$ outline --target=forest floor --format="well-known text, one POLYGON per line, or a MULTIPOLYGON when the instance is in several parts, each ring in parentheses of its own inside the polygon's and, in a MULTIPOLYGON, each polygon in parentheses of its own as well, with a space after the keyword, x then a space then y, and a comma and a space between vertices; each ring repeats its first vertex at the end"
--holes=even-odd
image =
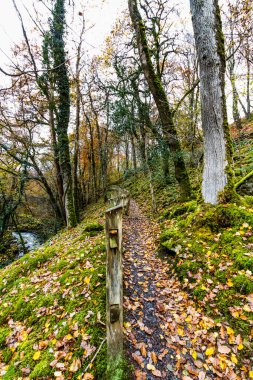
POLYGON ((201 380, 218 379, 249 379, 253 377, 253 373, 250 367, 250 362, 239 357, 244 347, 241 335, 236 333, 226 321, 217 323, 204 312, 184 289, 168 261, 159 257, 157 243, 160 232, 159 225, 143 215, 135 202, 131 201, 129 216, 124 219, 124 293, 126 349, 127 355, 133 365, 133 379, 140 380, 151 380, 160 378, 175 380, 179 379, 186 380, 197 379, 201 380))

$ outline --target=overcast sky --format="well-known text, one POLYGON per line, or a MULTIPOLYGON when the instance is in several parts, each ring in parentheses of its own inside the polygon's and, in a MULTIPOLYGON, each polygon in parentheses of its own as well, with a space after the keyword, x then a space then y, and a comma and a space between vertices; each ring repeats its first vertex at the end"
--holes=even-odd
MULTIPOLYGON (((85 45, 92 55, 94 53, 98 53, 98 49, 102 44, 105 38, 110 32, 116 19, 127 6, 127 0, 76 0, 76 4, 80 4, 80 11, 83 11, 83 4, 85 4, 85 10, 84 15, 88 25, 94 25, 85 35, 85 45)), ((19 21, 11 0, 0 0, 0 65, 5 66, 9 62, 8 58, 11 54, 11 47, 22 40, 22 33, 19 21)), ((45 22, 47 18, 47 10, 39 0, 16 0, 17 5, 23 15, 27 30, 31 30, 33 24, 32 23, 24 8, 24 4, 28 9, 33 15, 33 4, 40 13, 45 15, 45 22)), ((77 6, 76 12, 78 12, 78 8, 77 6)), ((70 25, 74 28, 74 25, 70 25)))

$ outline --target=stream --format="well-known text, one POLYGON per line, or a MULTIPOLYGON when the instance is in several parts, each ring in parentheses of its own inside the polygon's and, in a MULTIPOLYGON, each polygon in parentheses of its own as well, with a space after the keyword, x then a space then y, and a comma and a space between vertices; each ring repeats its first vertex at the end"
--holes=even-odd
POLYGON ((16 232, 12 232, 13 237, 14 237, 17 242, 19 246, 19 252, 16 257, 17 258, 22 257, 25 253, 21 242, 20 235, 21 235, 25 245, 27 253, 28 252, 29 252, 36 249, 37 248, 42 244, 42 240, 41 239, 36 233, 32 232, 22 232, 18 233, 16 232))

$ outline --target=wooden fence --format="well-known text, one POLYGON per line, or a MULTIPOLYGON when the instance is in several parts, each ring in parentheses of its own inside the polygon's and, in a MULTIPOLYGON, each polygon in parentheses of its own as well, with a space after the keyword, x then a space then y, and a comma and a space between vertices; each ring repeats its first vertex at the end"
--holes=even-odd
POLYGON ((107 298, 107 308, 106 312, 107 316, 107 342, 108 362, 111 363, 119 357, 123 357, 123 286, 122 263, 122 221, 124 213, 128 214, 130 201, 129 196, 129 192, 118 187, 112 187, 109 192, 109 200, 112 207, 106 211, 106 235, 107 257, 107 266, 106 270, 107 276, 106 282, 107 298))

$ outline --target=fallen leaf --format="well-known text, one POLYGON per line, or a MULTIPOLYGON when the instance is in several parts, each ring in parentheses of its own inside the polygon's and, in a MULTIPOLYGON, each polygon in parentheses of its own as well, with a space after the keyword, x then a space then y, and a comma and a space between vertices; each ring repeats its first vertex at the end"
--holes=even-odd
POLYGON ((154 364, 158 364, 157 363, 158 359, 157 361, 157 356, 155 352, 151 352, 151 358, 154 364))
POLYGON ((146 345, 143 343, 142 342, 140 349, 142 356, 145 357, 147 356, 146 345))
POLYGON ((215 350, 214 347, 210 347, 208 348, 207 348, 205 353, 208 357, 209 356, 213 355, 215 350))
POLYGON ((93 380, 94 378, 94 376, 90 373, 85 373, 83 377, 83 380, 93 380))
POLYGON ((160 371, 156 369, 152 371, 152 374, 156 377, 162 377, 161 371, 160 371))
POLYGON ((74 359, 69 369, 70 372, 74 372, 73 373, 78 371, 81 367, 81 363, 80 359, 74 359))
POLYGON ((143 372, 138 369, 135 371, 135 376, 136 380, 146 380, 147 376, 146 373, 143 372))
POLYGON ((229 347, 222 345, 224 346, 218 346, 218 352, 222 354, 227 354, 231 352, 231 349, 229 347))
POLYGON ((154 371, 155 370, 155 366, 149 363, 148 365, 147 363, 147 369, 151 371, 154 371))
POLYGON ((231 358, 231 360, 234 364, 238 364, 238 361, 236 356, 234 356, 236 355, 232 353, 231 358))
POLYGON ((33 360, 35 360, 35 361, 39 359, 41 354, 40 350, 39 352, 38 350, 37 352, 35 352, 33 356, 33 360))
POLYGON ((143 368, 144 364, 143 366, 143 358, 138 355, 135 353, 133 353, 132 356, 135 361, 143 368))

